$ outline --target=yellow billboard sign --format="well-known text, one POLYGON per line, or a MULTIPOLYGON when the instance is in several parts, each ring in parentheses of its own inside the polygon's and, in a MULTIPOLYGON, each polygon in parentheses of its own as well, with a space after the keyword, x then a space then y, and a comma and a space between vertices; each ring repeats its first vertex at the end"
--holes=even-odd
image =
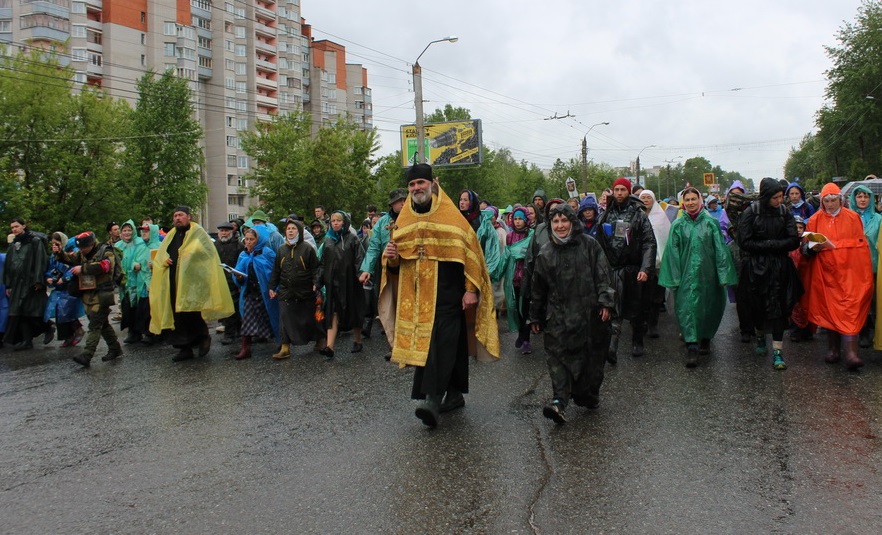
MULTIPOLYGON (((483 160, 481 119, 474 120, 424 124, 425 139, 424 151, 427 156, 427 163, 437 167, 480 164, 483 160)), ((401 125, 402 166, 408 167, 414 163, 417 150, 417 132, 416 125, 401 125)))

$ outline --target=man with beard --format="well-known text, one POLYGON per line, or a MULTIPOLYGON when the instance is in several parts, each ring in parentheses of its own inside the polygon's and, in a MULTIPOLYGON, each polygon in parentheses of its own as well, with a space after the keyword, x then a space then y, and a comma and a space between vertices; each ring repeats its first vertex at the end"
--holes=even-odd
POLYGON ((616 303, 612 326, 612 333, 608 351, 607 361, 614 365, 617 361, 617 351, 623 320, 630 319, 632 328, 632 356, 637 357, 644 354, 643 339, 647 326, 648 293, 646 283, 655 266, 657 246, 651 224, 644 210, 644 205, 639 198, 631 196, 631 182, 622 176, 614 182, 607 208, 599 217, 596 238, 605 252, 612 270, 612 284, 615 290, 616 303))
POLYGON ((166 332, 166 340, 180 351, 172 360, 181 361, 193 358, 193 348, 198 346, 200 357, 208 353, 211 341, 206 322, 229 317, 235 310, 218 254, 209 236, 201 226, 191 220, 189 206, 177 206, 173 214, 173 227, 158 250, 154 260, 154 270, 150 290, 151 320, 150 331, 155 334, 166 332))
MULTIPOLYGON (((224 222, 217 226, 218 238, 215 242, 215 247, 222 263, 232 267, 237 264, 240 253, 245 249, 236 232, 231 222, 224 222)), ((234 313, 230 316, 219 321, 224 326, 224 337, 220 344, 227 345, 234 343, 238 337, 241 319, 238 307, 239 288, 233 280, 231 273, 224 273, 235 309, 234 313)))
POLYGON ((464 407, 463 393, 468 393, 469 365, 467 351, 466 309, 476 308, 476 336, 478 358, 495 359, 499 354, 498 330, 494 316, 492 286, 477 236, 451 200, 432 180, 432 168, 427 164, 417 164, 407 170, 406 177, 411 202, 406 202, 397 220, 397 227, 385 249, 386 264, 380 289, 380 312, 393 346, 391 360, 402 366, 415 366, 412 399, 426 399, 414 412, 427 427, 436 428, 440 413, 464 407), (397 284, 397 307, 390 306, 392 287, 397 284))

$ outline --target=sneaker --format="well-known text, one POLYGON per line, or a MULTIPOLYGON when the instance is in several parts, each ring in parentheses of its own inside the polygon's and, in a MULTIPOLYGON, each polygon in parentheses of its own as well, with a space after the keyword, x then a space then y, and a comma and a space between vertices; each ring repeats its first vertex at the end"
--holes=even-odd
POLYGON ((215 328, 215 332, 218 333, 224 333, 225 331, 225 326, 223 325, 219 325, 215 328))
POLYGON ((566 420, 564 408, 562 404, 559 400, 553 400, 552 402, 544 406, 543 411, 543 416, 554 421, 556 424, 561 425, 567 422, 566 420))
POLYGON ((781 349, 776 349, 773 353, 773 365, 774 369, 779 370, 786 370, 787 366, 783 359, 783 355, 781 349))
POLYGON ((765 355, 767 351, 766 341, 765 336, 756 336, 756 343, 755 352, 760 355, 765 355))
POLYGON ((43 340, 44 345, 49 344, 54 339, 56 332, 56 328, 54 324, 50 323, 46 332, 44 335, 43 340))
POLYGON ((521 346, 521 351, 524 355, 532 353, 532 349, 531 345, 529 341, 524 341, 521 346))

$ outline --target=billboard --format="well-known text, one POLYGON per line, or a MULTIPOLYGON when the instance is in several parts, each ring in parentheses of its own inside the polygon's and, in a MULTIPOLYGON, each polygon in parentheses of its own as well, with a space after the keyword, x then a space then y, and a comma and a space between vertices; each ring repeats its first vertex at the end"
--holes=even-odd
MULTIPOLYGON (((481 119, 447 122, 437 123, 428 123, 424 125, 425 135, 425 144, 424 148, 427 162, 435 167, 440 167, 481 164, 483 160, 482 147, 481 119)), ((417 144, 417 132, 415 124, 401 126, 402 166, 407 168, 414 163, 417 144)))

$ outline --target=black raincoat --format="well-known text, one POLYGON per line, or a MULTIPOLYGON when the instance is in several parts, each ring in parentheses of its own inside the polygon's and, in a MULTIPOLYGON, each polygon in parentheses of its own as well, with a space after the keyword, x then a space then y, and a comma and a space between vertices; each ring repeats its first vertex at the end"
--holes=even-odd
POLYGON ((346 331, 362 326, 366 307, 362 285, 358 280, 359 269, 364 257, 364 249, 359 238, 349 231, 350 221, 348 215, 344 215, 344 224, 336 241, 333 237, 334 233, 329 230, 324 239, 319 281, 323 284, 326 293, 324 303, 325 327, 331 328, 333 314, 338 313, 339 330, 346 331))
POLYGON ((739 293, 748 300, 750 312, 757 326, 763 328, 765 322, 771 320, 785 320, 789 318, 793 307, 803 294, 803 288, 793 262, 787 254, 799 247, 801 239, 797 232, 795 221, 791 211, 783 205, 773 209, 769 204, 771 197, 785 189, 775 180, 769 177, 762 179, 759 199, 743 212, 738 223, 737 243, 742 252, 742 264, 740 269, 739 284, 743 291, 739 293))

